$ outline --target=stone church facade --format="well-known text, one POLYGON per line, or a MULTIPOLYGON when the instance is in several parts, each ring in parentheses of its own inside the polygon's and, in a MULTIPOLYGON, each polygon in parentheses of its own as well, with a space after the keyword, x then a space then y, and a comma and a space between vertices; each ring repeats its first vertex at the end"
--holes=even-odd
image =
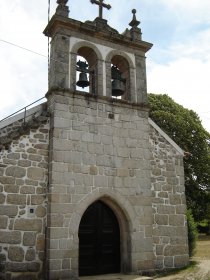
MULTIPOLYGON (((102 16, 101 10, 97 19, 83 23, 69 18, 67 0, 59 0, 56 12, 43 33, 51 38, 51 58, 49 80, 49 90, 46 96, 47 102, 0 123, 0 274, 3 279, 77 279, 81 276, 107 273, 144 274, 160 270, 186 266, 189 263, 183 161, 184 152, 147 116, 149 111, 147 98, 145 54, 153 45, 142 40, 135 9, 130 27, 122 35, 109 26, 102 16), (113 78, 112 67, 116 68, 122 76, 118 79, 117 95, 123 87, 123 95, 119 98, 113 95, 113 78), (77 80, 85 81, 84 76, 78 76, 77 72, 85 74, 89 81, 88 92, 79 91, 77 80), (89 68, 81 71, 77 56, 85 58, 89 68)), ((99 1, 92 1, 100 5, 109 6, 99 1)))

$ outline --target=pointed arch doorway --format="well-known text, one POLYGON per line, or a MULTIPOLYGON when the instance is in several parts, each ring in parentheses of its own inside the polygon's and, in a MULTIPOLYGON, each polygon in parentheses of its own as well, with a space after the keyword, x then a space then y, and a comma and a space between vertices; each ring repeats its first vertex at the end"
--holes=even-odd
POLYGON ((83 215, 80 223, 79 230, 79 275, 81 276, 96 275, 112 273, 116 273, 120 272, 120 233, 119 224, 117 219, 114 213, 106 204, 99 200, 89 206, 83 215))

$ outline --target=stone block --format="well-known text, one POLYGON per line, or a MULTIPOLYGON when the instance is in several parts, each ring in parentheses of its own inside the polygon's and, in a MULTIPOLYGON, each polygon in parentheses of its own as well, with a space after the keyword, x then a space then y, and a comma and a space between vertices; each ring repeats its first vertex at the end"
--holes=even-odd
POLYGON ((34 205, 39 205, 43 203, 45 199, 45 196, 43 195, 31 195, 31 204, 34 205))
MULTIPOLYGON (((27 179, 25 179, 25 184, 27 185, 33 186, 37 186, 38 185, 38 181, 31 180, 27 179)), ((21 185, 23 185, 24 183, 23 181, 21 185)))
POLYGON ((5 203, 6 197, 2 192, 0 195, 0 204, 4 204, 5 203))
POLYGON ((45 170, 41 168, 33 167, 29 167, 27 171, 28 178, 34 180, 43 180, 44 178, 45 170))
POLYGON ((50 239, 49 242, 49 247, 47 248, 52 249, 59 249, 59 241, 57 238, 56 240, 50 239))
POLYGON ((9 153, 7 156, 8 159, 13 159, 18 160, 20 158, 20 154, 18 153, 9 153))
POLYGON ((127 169, 117 169, 117 176, 122 177, 129 177, 129 170, 127 169))
POLYGON ((37 155, 31 154, 30 153, 28 159, 31 161, 37 162, 41 162, 42 158, 42 157, 43 156, 39 155, 35 154, 37 155))
POLYGON ((177 268, 184 267, 188 265, 189 263, 189 258, 188 254, 180 256, 175 256, 174 259, 174 266, 177 268))
POLYGON ((171 239, 170 242, 171 240, 170 244, 173 245, 186 245, 188 243, 187 238, 187 236, 176 236, 169 238, 171 239))
POLYGON ((147 270, 154 269, 154 260, 141 260, 143 261, 139 261, 137 262, 137 266, 138 270, 147 270))
POLYGON ((168 215, 164 214, 162 215, 156 214, 155 217, 155 222, 159 225, 168 225, 169 220, 168 215))
POLYGON ((163 255, 163 253, 164 245, 156 245, 156 255, 163 255))
POLYGON ((46 207, 39 205, 41 206, 37 206, 35 213, 38 218, 42 218, 45 217, 46 213, 46 207))
POLYGON ((181 214, 185 215, 186 213, 186 205, 184 204, 185 205, 180 205, 176 206, 176 214, 181 214))
POLYGON ((62 269, 66 270, 64 269, 70 269, 71 268, 71 264, 69 259, 63 259, 62 262, 62 269))
POLYGON ((72 213, 74 209, 74 205, 68 203, 64 204, 60 203, 61 204, 57 203, 53 203, 51 206, 51 213, 56 213, 67 214, 72 213))
POLYGON ((55 228, 50 228, 50 238, 54 239, 67 238, 68 238, 68 236, 69 228, 63 228, 65 227, 59 228, 59 227, 57 228, 53 227, 55 228))
POLYGON ((164 267, 167 268, 173 268, 174 267, 173 256, 169 257, 164 257, 164 267))
POLYGON ((0 216, 0 229, 6 229, 7 227, 8 221, 8 217, 4 216, 0 216))
POLYGON ((23 159, 24 160, 19 160, 18 162, 18 166, 23 167, 27 167, 31 166, 31 161, 23 159))
POLYGON ((71 152, 65 152, 63 155, 63 159, 62 157, 63 162, 67 163, 76 164, 81 164, 82 160, 82 154, 81 152, 73 151, 71 152))
POLYGON ((27 263, 13 262, 7 262, 6 265, 5 269, 6 271, 15 272, 27 272, 27 263))
POLYGON ((166 237, 169 238, 169 236, 173 236, 175 233, 175 229, 172 227, 167 226, 163 225, 160 225, 156 228, 155 228, 153 232, 154 236, 164 236, 165 239, 166 237))
POLYGON ((92 143, 88 143, 88 152, 92 154, 101 155, 104 153, 103 148, 104 147, 100 144, 92 143))
POLYGON ((5 185, 4 188, 5 192, 10 193, 18 193, 19 191, 19 186, 15 185, 5 185))
POLYGON ((50 260, 49 265, 49 269, 52 270, 61 270, 62 268, 62 261, 60 260, 50 260))
POLYGON ((26 195, 20 194, 8 194, 7 197, 7 202, 8 204, 21 205, 26 205, 26 195))
POLYGON ((19 231, 0 231, 0 243, 11 244, 20 244, 21 242, 21 232, 19 231))
POLYGON ((53 214, 49 215, 48 220, 49 222, 49 226, 52 227, 62 227, 64 222, 64 215, 63 215, 59 213, 55 214, 53 214))
POLYGON ((177 227, 183 226, 184 228, 185 222, 185 216, 183 215, 170 215, 169 218, 169 225, 174 226, 179 226, 177 227))
POLYGON ((183 255, 186 255, 188 252, 187 246, 183 245, 167 245, 164 250, 164 255, 167 256, 183 255))
POLYGON ((132 148, 130 151, 130 157, 132 158, 143 159, 144 157, 144 150, 142 149, 132 148))
POLYGON ((25 176, 26 172, 25 168, 16 166, 9 166, 11 167, 7 167, 5 172, 6 176, 11 176, 15 178, 23 178, 25 176))
POLYGON ((36 250, 40 251, 44 251, 45 249, 45 235, 41 234, 39 236, 38 234, 36 245, 36 250))
POLYGON ((4 168, 0 168, 0 176, 3 176, 4 174, 4 168))
POLYGON ((27 263, 27 271, 32 272, 36 272, 40 271, 40 263, 36 262, 31 262, 27 263))
POLYGON ((15 219, 14 229, 17 230, 28 231, 41 232, 42 230, 42 220, 38 219, 17 219, 16 221, 15 219))
POLYGON ((15 182, 15 178, 14 177, 2 176, 4 177, 0 177, 0 183, 4 185, 7 184, 14 184, 15 182))
POLYGON ((26 251, 25 260, 28 261, 34 261, 35 260, 35 256, 36 254, 34 249, 31 248, 26 251))
POLYGON ((90 166, 90 172, 89 170, 90 175, 97 175, 98 173, 98 167, 96 166, 92 166, 94 165, 90 166))
POLYGON ((158 197, 163 198, 168 198, 169 195, 168 192, 164 191, 160 191, 162 192, 158 192, 158 197))
POLYGON ((107 176, 97 175, 96 177, 95 175, 94 183, 94 187, 106 187, 104 188, 108 187, 108 180, 107 176))
POLYGON ((49 255, 49 259, 64 259, 69 258, 78 257, 78 251, 76 250, 62 249, 58 249, 60 250, 50 250, 49 255))
POLYGON ((52 193, 54 194, 50 194, 49 193, 48 198, 51 203, 70 203, 71 201, 71 195, 69 194, 64 194, 52 193))
POLYGON ((157 213, 162 214, 169 214, 167 215, 171 214, 175 214, 175 207, 170 205, 158 205, 157 208, 157 213))
POLYGON ((22 262, 24 258, 24 251, 22 247, 10 246, 8 252, 8 256, 9 260, 17 262, 22 262))
POLYGON ((24 232, 23 237, 23 245, 26 246, 34 246, 36 242, 36 232, 24 232))
POLYGON ((173 185, 178 185, 179 183, 179 182, 178 178, 174 177, 166 177, 166 180, 168 184, 173 185))
POLYGON ((0 205, 0 215, 4 215, 13 218, 11 217, 15 217, 18 213, 18 206, 12 205, 0 205))
POLYGON ((96 165, 99 166, 114 167, 113 158, 112 156, 104 155, 100 155, 102 156, 97 156, 96 161, 96 165))
POLYGON ((3 164, 8 165, 14 165, 14 167, 17 163, 17 161, 16 160, 8 159, 4 158, 3 160, 3 164))
MULTIPOLYGON (((48 149, 48 144, 42 143, 40 144, 35 144, 34 147, 35 149, 39 149, 46 150, 48 149)), ((42 137, 43 139, 43 134, 42 137)), ((35 135, 34 137, 36 138, 35 135)), ((40 137, 39 136, 39 138, 40 138, 40 137)))
POLYGON ((170 204, 173 205, 181 205, 182 204, 181 195, 177 194, 170 194, 169 196, 170 204))
POLYGON ((34 186, 22 186, 20 189, 20 193, 23 194, 34 194, 35 193, 35 189, 34 186))

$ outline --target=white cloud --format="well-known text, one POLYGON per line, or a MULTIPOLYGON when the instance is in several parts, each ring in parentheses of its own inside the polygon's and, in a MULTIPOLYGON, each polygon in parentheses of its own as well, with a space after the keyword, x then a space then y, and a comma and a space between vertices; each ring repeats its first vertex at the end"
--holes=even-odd
MULTIPOLYGON (((44 95, 47 89, 47 59, 6 43, 7 42, 0 41, 0 57, 1 97, 3 98, 3 102, 1 102, 0 119, 13 112, 27 105, 33 101, 44 95)), ((33 9, 29 8, 28 1, 14 0, 9 2, 5 0, 0 2, 0 39, 16 44, 35 51, 42 54, 47 55, 47 40, 42 33, 45 23, 42 10, 38 8, 37 4, 41 4, 43 0, 32 0, 29 2, 34 4, 33 9)), ((46 4, 43 8, 47 8, 46 4)))
POLYGON ((210 23, 209 10, 210 12, 210 1, 208 0, 192 0, 188 1, 180 0, 159 0, 159 3, 161 3, 167 7, 173 14, 175 14, 180 21, 180 23, 184 21, 185 22, 190 20, 191 24, 195 23, 204 22, 210 23))
POLYGON ((181 58, 171 62, 167 65, 161 65, 157 64, 149 65, 148 78, 148 92, 157 93, 165 93, 172 97, 174 101, 180 104, 189 109, 193 109, 195 111, 203 117, 203 126, 210 132, 210 124, 207 118, 202 113, 209 111, 210 97, 209 93, 210 83, 209 75, 210 71, 210 60, 206 62, 202 62, 201 60, 186 58, 181 58))
POLYGON ((174 23, 172 32, 173 36, 165 44, 161 49, 159 45, 154 46, 154 48, 148 55, 148 91, 155 93, 166 93, 174 99, 174 101, 182 105, 187 108, 192 109, 198 113, 202 119, 203 126, 210 132, 210 97, 209 93, 210 83, 209 75, 210 71, 210 54, 209 50, 210 40, 210 20, 209 15, 210 5, 210 1, 203 0, 202 3, 198 0, 187 1, 175 0, 160 0, 160 2, 168 8, 168 12, 176 16, 176 24, 174 23))

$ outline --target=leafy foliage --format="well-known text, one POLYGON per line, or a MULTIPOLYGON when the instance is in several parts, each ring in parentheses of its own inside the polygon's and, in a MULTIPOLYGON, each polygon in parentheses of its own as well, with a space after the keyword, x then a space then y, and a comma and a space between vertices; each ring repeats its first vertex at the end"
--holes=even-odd
POLYGON ((189 251, 189 255, 190 257, 194 255, 196 247, 196 243, 198 236, 197 228, 197 224, 195 223, 194 219, 190 210, 188 210, 187 213, 187 217, 188 233, 188 239, 189 251))
POLYGON ((165 94, 149 94, 149 101, 151 109, 150 114, 151 119, 158 125, 185 151, 186 157, 184 158, 185 176, 186 195, 188 208, 192 209, 192 214, 196 221, 200 221, 206 218, 210 218, 209 208, 210 194, 207 190, 210 189, 210 135, 203 127, 198 115, 193 110, 189 110, 174 102, 172 98, 165 94))

